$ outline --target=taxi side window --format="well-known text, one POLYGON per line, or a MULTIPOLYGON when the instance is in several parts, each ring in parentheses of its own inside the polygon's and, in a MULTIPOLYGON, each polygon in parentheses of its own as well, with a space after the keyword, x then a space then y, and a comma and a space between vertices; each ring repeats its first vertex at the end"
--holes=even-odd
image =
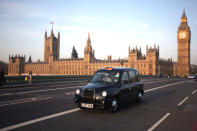
POLYGON ((135 82, 136 80, 136 75, 134 71, 129 71, 129 75, 130 79, 129 81, 131 82, 135 82))
POLYGON ((141 79, 140 75, 138 71, 135 72, 136 76, 136 81, 139 81, 137 82, 141 81, 141 79))
POLYGON ((129 79, 128 75, 128 71, 127 73, 126 71, 122 73, 121 82, 122 83, 128 83, 129 79))

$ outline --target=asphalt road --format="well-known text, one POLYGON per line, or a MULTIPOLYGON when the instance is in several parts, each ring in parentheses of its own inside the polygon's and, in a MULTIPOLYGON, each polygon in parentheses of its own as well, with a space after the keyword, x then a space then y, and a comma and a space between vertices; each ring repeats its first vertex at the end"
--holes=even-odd
POLYGON ((52 130, 71 131, 147 131, 145 130, 152 131, 197 131, 197 81, 180 78, 153 78, 151 79, 143 79, 145 91, 145 94, 143 98, 143 102, 139 104, 133 103, 123 106, 120 109, 117 113, 110 113, 104 110, 81 110, 73 103, 73 94, 76 89, 86 84, 85 82, 77 83, 71 83, 56 85, 46 85, 40 86, 3 89, 0 90, 0 130, 14 130, 35 131, 39 130, 48 131, 52 130))

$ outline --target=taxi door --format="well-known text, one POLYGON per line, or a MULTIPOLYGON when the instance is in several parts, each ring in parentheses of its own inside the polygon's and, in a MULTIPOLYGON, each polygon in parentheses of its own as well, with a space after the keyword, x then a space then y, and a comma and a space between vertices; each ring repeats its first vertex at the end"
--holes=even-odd
POLYGON ((130 93, 129 86, 129 78, 128 73, 129 72, 126 71, 122 72, 121 82, 121 86, 119 96, 121 103, 127 103, 129 98, 129 91, 130 93))
POLYGON ((137 84, 135 71, 131 70, 127 73, 129 73, 129 97, 130 99, 134 99, 136 97, 137 89, 136 91, 137 84))

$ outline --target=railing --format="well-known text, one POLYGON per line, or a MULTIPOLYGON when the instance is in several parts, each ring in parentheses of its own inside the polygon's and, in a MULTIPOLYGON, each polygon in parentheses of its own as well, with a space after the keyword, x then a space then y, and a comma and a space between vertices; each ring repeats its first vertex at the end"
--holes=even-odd
MULTIPOLYGON (((66 75, 64 76, 60 75, 62 76, 32 76, 32 83, 30 84, 46 83, 59 82, 76 81, 88 80, 89 79, 93 76, 91 75, 68 75, 70 76, 66 75)), ((29 77, 27 76, 6 76, 2 82, 3 85, 22 85, 29 84, 29 77)))

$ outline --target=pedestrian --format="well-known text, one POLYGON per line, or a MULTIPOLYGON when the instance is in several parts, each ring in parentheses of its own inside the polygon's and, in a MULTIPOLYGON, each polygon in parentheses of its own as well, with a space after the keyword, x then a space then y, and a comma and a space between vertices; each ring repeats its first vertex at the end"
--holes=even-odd
POLYGON ((1 85, 2 78, 1 75, 1 71, 0 73, 0 87, 1 85))
POLYGON ((168 78, 170 78, 170 74, 168 74, 168 78))
POLYGON ((1 70, 0 77, 0 86, 3 86, 4 84, 4 77, 5 73, 4 70, 1 70))
POLYGON ((29 85, 31 85, 32 81, 32 72, 30 70, 29 75, 29 85))

